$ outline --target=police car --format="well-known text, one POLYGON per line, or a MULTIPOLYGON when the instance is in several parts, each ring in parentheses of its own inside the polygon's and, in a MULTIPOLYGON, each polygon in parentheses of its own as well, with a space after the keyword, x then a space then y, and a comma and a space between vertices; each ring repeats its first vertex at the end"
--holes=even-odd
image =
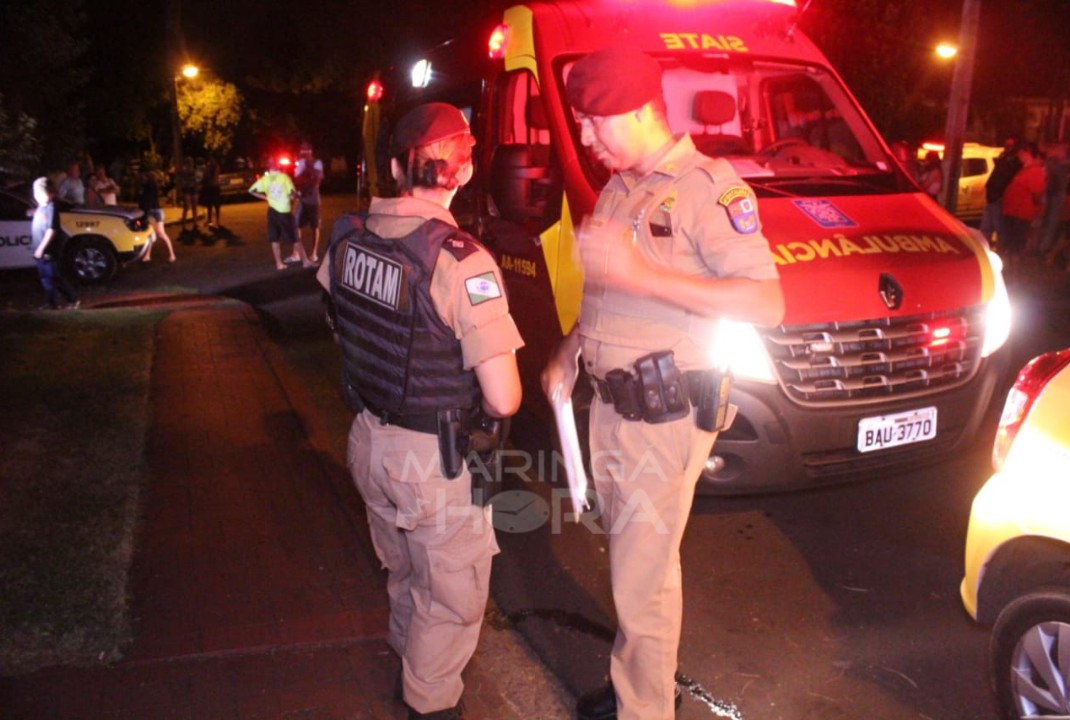
POLYGON ((991 680, 1004 718, 1070 717, 1070 590, 1070 516, 1066 513, 1070 497, 1070 425, 1065 421, 1070 402, 1070 349, 1038 356, 1021 371, 1007 397, 993 449, 994 473, 974 498, 967 534, 964 577, 960 590, 965 608, 978 623, 993 624, 989 658, 991 680))
MULTIPOLYGON (((111 280, 120 265, 140 259, 156 237, 140 209, 118 206, 96 208, 74 207, 60 201, 55 202, 60 214, 60 223, 66 237, 60 261, 69 277, 85 284, 98 284, 111 280)), ((27 189, 0 189, 0 269, 34 268, 35 263, 31 250, 31 223, 36 205, 27 189)))

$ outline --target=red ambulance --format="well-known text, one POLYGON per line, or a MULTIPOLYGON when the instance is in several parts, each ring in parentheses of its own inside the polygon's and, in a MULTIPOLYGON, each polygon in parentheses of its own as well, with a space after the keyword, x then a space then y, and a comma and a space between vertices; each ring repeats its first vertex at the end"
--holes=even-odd
POLYGON ((565 81, 575 60, 591 51, 617 43, 639 47, 661 62, 670 126, 691 135, 701 152, 727 158, 756 193, 765 234, 782 279, 788 307, 783 324, 770 330, 725 322, 734 341, 720 344, 735 377, 731 400, 740 409, 733 425, 719 436, 698 491, 727 494, 809 487, 946 458, 990 429, 990 402, 1005 389, 1010 310, 998 259, 979 237, 929 199, 905 173, 825 57, 797 26, 795 0, 718 0, 706 1, 584 0, 517 4, 494 26, 471 26, 480 39, 458 39, 379 75, 366 110, 364 174, 372 192, 384 192, 389 160, 380 153, 392 121, 417 103, 446 100, 465 110, 477 139, 476 178, 454 201, 454 214, 494 252, 504 271, 512 308, 528 346, 519 355, 529 405, 543 404, 537 377, 554 345, 576 320, 583 279, 573 257, 573 225, 591 210, 608 173, 580 144, 580 129, 564 98, 565 81))

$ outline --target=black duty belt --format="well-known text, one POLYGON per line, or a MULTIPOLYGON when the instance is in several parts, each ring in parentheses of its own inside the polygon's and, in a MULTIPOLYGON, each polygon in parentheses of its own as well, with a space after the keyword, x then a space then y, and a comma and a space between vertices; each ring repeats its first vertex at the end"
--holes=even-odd
POLYGON ((377 417, 383 425, 392 425, 419 432, 434 434, 439 434, 438 412, 402 414, 381 409, 365 402, 365 409, 377 417))
MULTIPOLYGON (((688 396, 692 405, 699 405, 712 371, 708 370, 691 370, 682 373, 688 396)), ((607 403, 614 404, 613 385, 606 379, 593 378, 595 390, 600 399, 607 403)))
POLYGON ((672 421, 686 416, 696 407, 695 421, 698 428, 710 431, 718 430, 724 427, 728 406, 727 401, 731 380, 729 373, 715 370, 680 371, 675 364, 672 351, 660 351, 638 358, 632 368, 611 370, 602 378, 594 378, 595 390, 601 400, 614 406, 615 411, 627 420, 640 420, 654 424, 672 421))

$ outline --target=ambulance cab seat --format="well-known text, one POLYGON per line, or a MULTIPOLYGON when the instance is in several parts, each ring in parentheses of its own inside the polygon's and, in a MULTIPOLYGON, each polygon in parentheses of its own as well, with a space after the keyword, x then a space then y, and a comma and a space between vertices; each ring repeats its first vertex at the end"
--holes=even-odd
POLYGON ((734 97, 727 92, 716 90, 703 90, 696 92, 692 102, 692 119, 704 127, 702 133, 692 133, 692 138, 701 153, 712 156, 735 155, 749 154, 750 150, 745 140, 739 135, 723 133, 720 127, 736 119, 736 103, 734 97), (717 132, 710 132, 711 127, 718 127, 717 132))

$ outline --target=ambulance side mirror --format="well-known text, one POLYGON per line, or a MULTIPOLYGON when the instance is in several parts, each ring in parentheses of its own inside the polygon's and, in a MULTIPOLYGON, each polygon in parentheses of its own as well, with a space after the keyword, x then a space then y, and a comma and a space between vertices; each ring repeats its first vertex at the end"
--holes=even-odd
POLYGON ((521 144, 502 144, 495 149, 491 162, 489 191, 503 219, 526 225, 544 219, 551 202, 554 183, 552 179, 549 146, 521 144))

